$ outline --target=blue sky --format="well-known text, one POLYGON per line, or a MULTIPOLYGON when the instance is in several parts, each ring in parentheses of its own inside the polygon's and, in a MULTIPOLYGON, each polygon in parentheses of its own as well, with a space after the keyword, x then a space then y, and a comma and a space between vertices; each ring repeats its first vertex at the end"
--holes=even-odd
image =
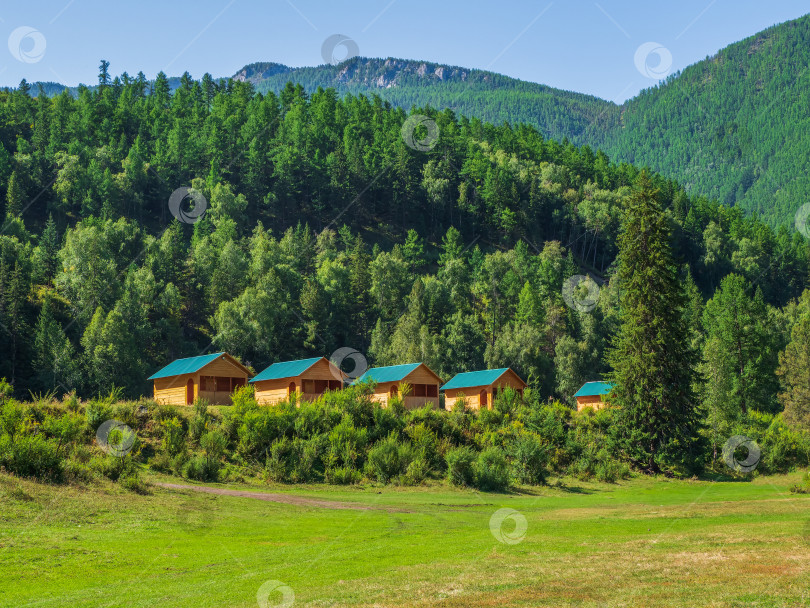
POLYGON ((114 0, 49 0, 0 3, 0 38, 9 40, 8 48, 0 47, 0 86, 16 86, 22 78, 71 84, 96 82, 100 57, 110 61, 112 74, 144 72, 151 79, 160 69, 173 76, 188 71, 197 79, 205 72, 227 77, 251 61, 273 61, 293 66, 321 64, 323 40, 336 33, 353 38, 361 56, 397 57, 487 69, 518 78, 620 101, 655 83, 659 75, 686 67, 723 47, 774 24, 801 16, 808 11, 807 1, 702 0, 673 2, 556 0, 483 2, 447 0, 358 0, 351 3, 308 0, 223 0, 122 2, 114 0))

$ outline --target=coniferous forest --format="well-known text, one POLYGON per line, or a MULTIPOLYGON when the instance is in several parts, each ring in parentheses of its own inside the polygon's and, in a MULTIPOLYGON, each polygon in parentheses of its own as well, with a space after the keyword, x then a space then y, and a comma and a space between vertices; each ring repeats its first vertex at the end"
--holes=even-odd
POLYGON ((714 201, 688 195, 677 182, 609 159, 603 152, 546 139, 530 125, 498 126, 425 107, 407 113, 379 99, 287 85, 279 94, 254 92, 251 83, 184 76, 173 93, 164 74, 149 83, 142 74, 111 77, 107 61, 101 62, 98 87, 50 97, 23 84, 0 95, 0 176, 5 218, 0 239, 0 371, 20 397, 54 391, 88 397, 120 388, 128 398, 150 393, 149 374, 176 358, 224 349, 258 371, 273 362, 331 353, 344 345, 358 349, 373 366, 422 360, 446 380, 458 372, 508 365, 526 379, 535 395, 568 401, 585 380, 613 378, 636 462, 654 469, 653 456, 671 452, 670 462, 700 448, 700 428, 712 428, 718 437, 753 415, 807 429, 810 242, 801 234, 774 228, 714 201), (567 280, 587 273, 599 287, 595 307, 571 306, 563 292, 567 280), (177 189, 191 187, 194 201, 172 206, 177 189), (650 414, 665 412, 666 426, 650 414))

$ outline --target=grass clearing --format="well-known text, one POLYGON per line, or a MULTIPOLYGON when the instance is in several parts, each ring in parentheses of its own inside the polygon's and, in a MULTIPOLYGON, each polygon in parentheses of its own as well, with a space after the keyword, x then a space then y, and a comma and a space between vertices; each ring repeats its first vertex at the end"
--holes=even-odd
MULTIPOLYGON (((267 580, 279 580, 294 590, 296 606, 810 606, 810 497, 786 492, 800 475, 761 477, 751 482, 718 482, 637 478, 614 485, 565 480, 562 487, 531 488, 526 493, 488 494, 435 485, 420 488, 227 485, 229 489, 267 492, 370 506, 374 509, 333 509, 152 486, 150 495, 136 495, 107 482, 90 487, 48 486, 0 474, 0 606, 256 607, 258 590, 267 580), (528 528, 522 541, 512 545, 499 542, 490 531, 490 517, 505 506, 525 516, 528 528)), ((281 593, 271 594, 268 606, 281 605, 281 593)), ((172 477, 152 476, 151 481, 178 482, 172 477)))

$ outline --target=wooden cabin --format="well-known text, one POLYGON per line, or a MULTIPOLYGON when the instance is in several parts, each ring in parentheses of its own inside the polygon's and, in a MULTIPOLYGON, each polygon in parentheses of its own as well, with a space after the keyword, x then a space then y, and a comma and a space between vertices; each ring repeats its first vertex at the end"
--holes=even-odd
POLYGON ((501 368, 496 369, 459 373, 440 389, 444 391, 445 399, 445 409, 452 410, 457 400, 463 397, 467 406, 473 409, 492 409, 493 401, 499 391, 505 388, 511 388, 522 394, 527 385, 511 368, 501 368))
POLYGON ((401 396, 401 386, 405 384, 410 385, 410 393, 402 399, 406 409, 416 409, 428 404, 438 409, 439 405, 439 388, 442 382, 440 377, 422 363, 411 363, 400 365, 372 368, 368 370, 353 383, 356 384, 375 382, 374 392, 372 396, 373 400, 386 407, 390 398, 394 396, 401 396))
POLYGON ((577 411, 581 411, 586 407, 591 407, 594 409, 600 409, 606 405, 606 398, 613 388, 613 384, 600 381, 591 381, 584 384, 574 395, 577 403, 577 411))
POLYGON ((251 372, 236 359, 226 352, 217 353, 175 360, 148 378, 154 382, 154 398, 157 403, 172 405, 192 405, 196 399, 204 399, 214 405, 231 405, 231 395, 236 388, 246 385, 251 372))
POLYGON ((297 396, 297 402, 314 400, 328 390, 337 390, 342 389, 347 376, 336 366, 324 357, 318 357, 307 359, 274 363, 249 381, 254 385, 256 402, 265 405, 271 405, 286 400, 293 395, 297 396))

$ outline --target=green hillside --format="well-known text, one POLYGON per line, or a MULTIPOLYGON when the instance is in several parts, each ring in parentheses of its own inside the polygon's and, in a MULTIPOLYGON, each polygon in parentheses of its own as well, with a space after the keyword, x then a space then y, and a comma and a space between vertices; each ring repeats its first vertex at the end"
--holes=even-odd
POLYGON ((690 193, 707 196, 758 214, 771 224, 792 224, 797 207, 810 200, 810 180, 807 176, 810 160, 810 87, 810 15, 768 29, 733 45, 671 77, 620 106, 595 97, 557 89, 488 72, 418 61, 355 58, 341 64, 292 69, 278 64, 250 64, 236 74, 235 78, 252 82, 259 91, 280 91, 289 80, 300 84, 310 93, 320 86, 334 88, 340 93, 373 93, 402 108, 428 105, 497 123, 528 123, 538 128, 545 136, 603 149, 614 159, 648 166, 682 182, 690 193))

